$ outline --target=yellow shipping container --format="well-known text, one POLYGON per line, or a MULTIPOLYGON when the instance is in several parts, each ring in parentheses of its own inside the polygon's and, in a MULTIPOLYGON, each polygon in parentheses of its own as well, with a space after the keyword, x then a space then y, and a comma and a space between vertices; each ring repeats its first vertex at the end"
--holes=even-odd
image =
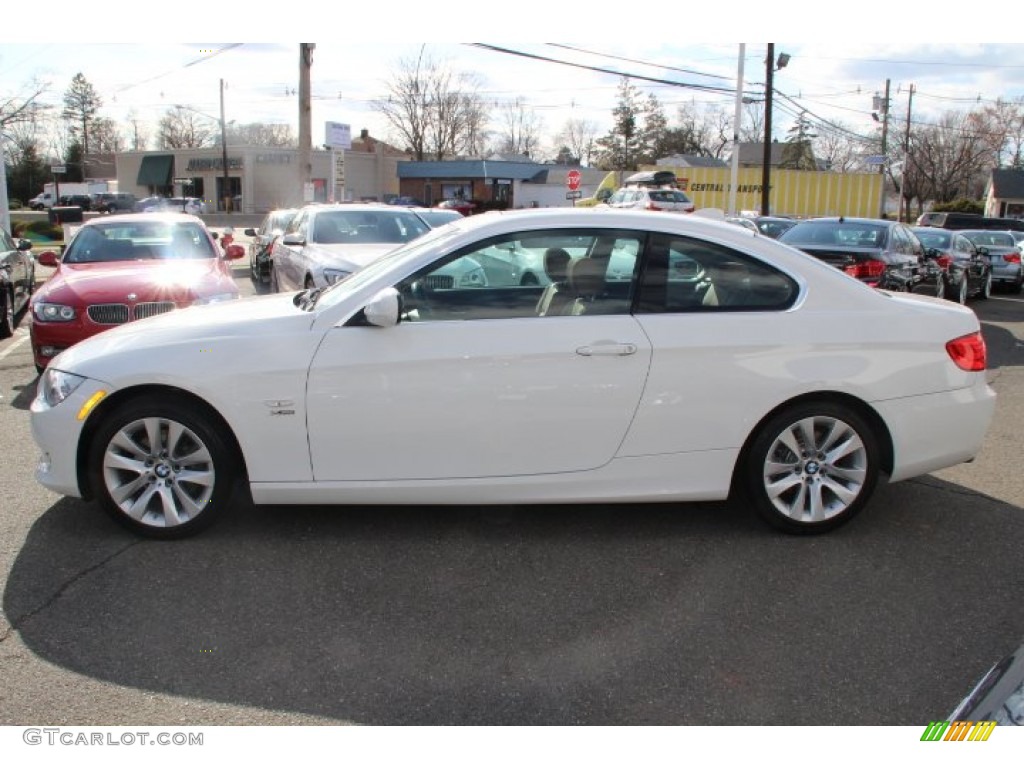
MULTIPOLYGON (((877 173, 839 173, 772 169, 770 179, 771 189, 769 201, 771 214, 801 217, 826 216, 842 216, 876 218, 879 214, 884 177, 877 173)), ((731 176, 731 168, 688 168, 657 166, 646 166, 641 170, 671 170, 676 174, 680 186, 693 200, 697 208, 719 208, 728 211, 731 176)), ((760 211, 762 191, 762 168, 741 168, 738 172, 736 203, 738 211, 760 211)))

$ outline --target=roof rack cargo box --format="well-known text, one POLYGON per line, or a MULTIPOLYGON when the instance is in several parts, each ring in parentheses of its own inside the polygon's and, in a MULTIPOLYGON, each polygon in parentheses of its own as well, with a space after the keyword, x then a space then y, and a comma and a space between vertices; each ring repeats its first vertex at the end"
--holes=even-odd
POLYGON ((641 186, 650 187, 673 186, 677 185, 677 179, 675 173, 671 171, 643 171, 631 175, 623 181, 624 186, 641 186))

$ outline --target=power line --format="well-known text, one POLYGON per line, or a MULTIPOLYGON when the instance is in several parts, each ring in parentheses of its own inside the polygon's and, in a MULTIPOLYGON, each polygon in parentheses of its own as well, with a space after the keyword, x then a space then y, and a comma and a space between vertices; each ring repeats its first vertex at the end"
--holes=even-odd
POLYGON ((693 74, 705 77, 729 81, 732 81, 734 78, 681 68, 608 54, 575 47, 563 44, 547 43, 550 46, 608 58, 646 66, 650 66, 672 71, 688 74, 693 74))
POLYGON ((722 87, 680 82, 646 76, 638 75, 600 67, 585 65, 491 45, 478 43, 472 43, 468 45, 496 52, 552 63, 638 80, 718 93, 735 94, 735 89, 722 87))
POLYGON ((120 93, 150 82, 175 74, 181 70, 188 68, 207 61, 232 49, 244 45, 241 43, 229 44, 223 48, 188 62, 181 66, 163 73, 129 85, 116 89, 115 94, 120 93))

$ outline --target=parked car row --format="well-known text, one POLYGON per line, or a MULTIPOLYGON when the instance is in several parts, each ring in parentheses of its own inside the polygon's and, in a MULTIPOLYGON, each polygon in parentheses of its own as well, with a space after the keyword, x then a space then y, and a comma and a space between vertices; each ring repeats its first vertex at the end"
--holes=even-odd
MULTIPOLYGON (((1004 287, 1013 292, 1020 292, 1024 283, 1020 246, 1011 233, 988 230, 967 230, 955 231, 932 227, 911 227, 892 220, 837 217, 823 217, 805 220, 786 220, 776 238, 826 262, 876 288, 905 292, 926 293, 964 303, 970 298, 987 299, 995 287, 1004 287)), ((756 219, 732 217, 728 221, 754 231, 763 231, 756 219)))

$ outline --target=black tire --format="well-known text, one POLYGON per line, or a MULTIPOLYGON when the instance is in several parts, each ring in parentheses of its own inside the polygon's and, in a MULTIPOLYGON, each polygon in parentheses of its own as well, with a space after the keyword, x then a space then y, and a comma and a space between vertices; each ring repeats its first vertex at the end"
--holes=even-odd
POLYGON ((1024 289, 1024 277, 1023 277, 1011 287, 1010 292, 1014 294, 1021 294, 1024 289))
POLYGON ((134 532, 151 538, 170 539, 193 535, 216 521, 226 511, 239 476, 239 464, 231 447, 221 436, 221 426, 204 417, 205 411, 178 399, 146 395, 122 404, 104 417, 89 449, 89 467, 91 487, 101 506, 116 522, 134 532))
POLYGON ((311 275, 307 275, 304 282, 304 288, 308 290, 315 289, 315 283, 311 275))
POLYGON ((822 401, 803 403, 785 409, 764 423, 753 437, 741 468, 741 488, 759 516, 772 526, 790 534, 815 534, 832 530, 849 521, 863 508, 874 491, 879 475, 880 455, 877 438, 869 425, 857 412, 846 406, 822 401), (799 456, 792 449, 798 446, 802 449, 799 456))
POLYGON ((276 293, 280 292, 280 289, 276 271, 272 266, 270 272, 270 287, 269 289, 271 293, 276 293))
POLYGON ((8 338, 13 335, 16 323, 14 311, 13 296, 11 290, 4 287, 0 287, 0 338, 8 338))
POLYGON ((990 272, 986 277, 986 279, 981 290, 976 297, 980 300, 985 300, 989 299, 992 293, 992 278, 990 272))
POLYGON ((539 279, 535 274, 531 273, 525 273, 521 279, 520 286, 535 286, 539 285, 539 279))
POLYGON ((956 300, 960 305, 966 305, 969 292, 968 279, 966 272, 964 272, 957 286, 956 300))

